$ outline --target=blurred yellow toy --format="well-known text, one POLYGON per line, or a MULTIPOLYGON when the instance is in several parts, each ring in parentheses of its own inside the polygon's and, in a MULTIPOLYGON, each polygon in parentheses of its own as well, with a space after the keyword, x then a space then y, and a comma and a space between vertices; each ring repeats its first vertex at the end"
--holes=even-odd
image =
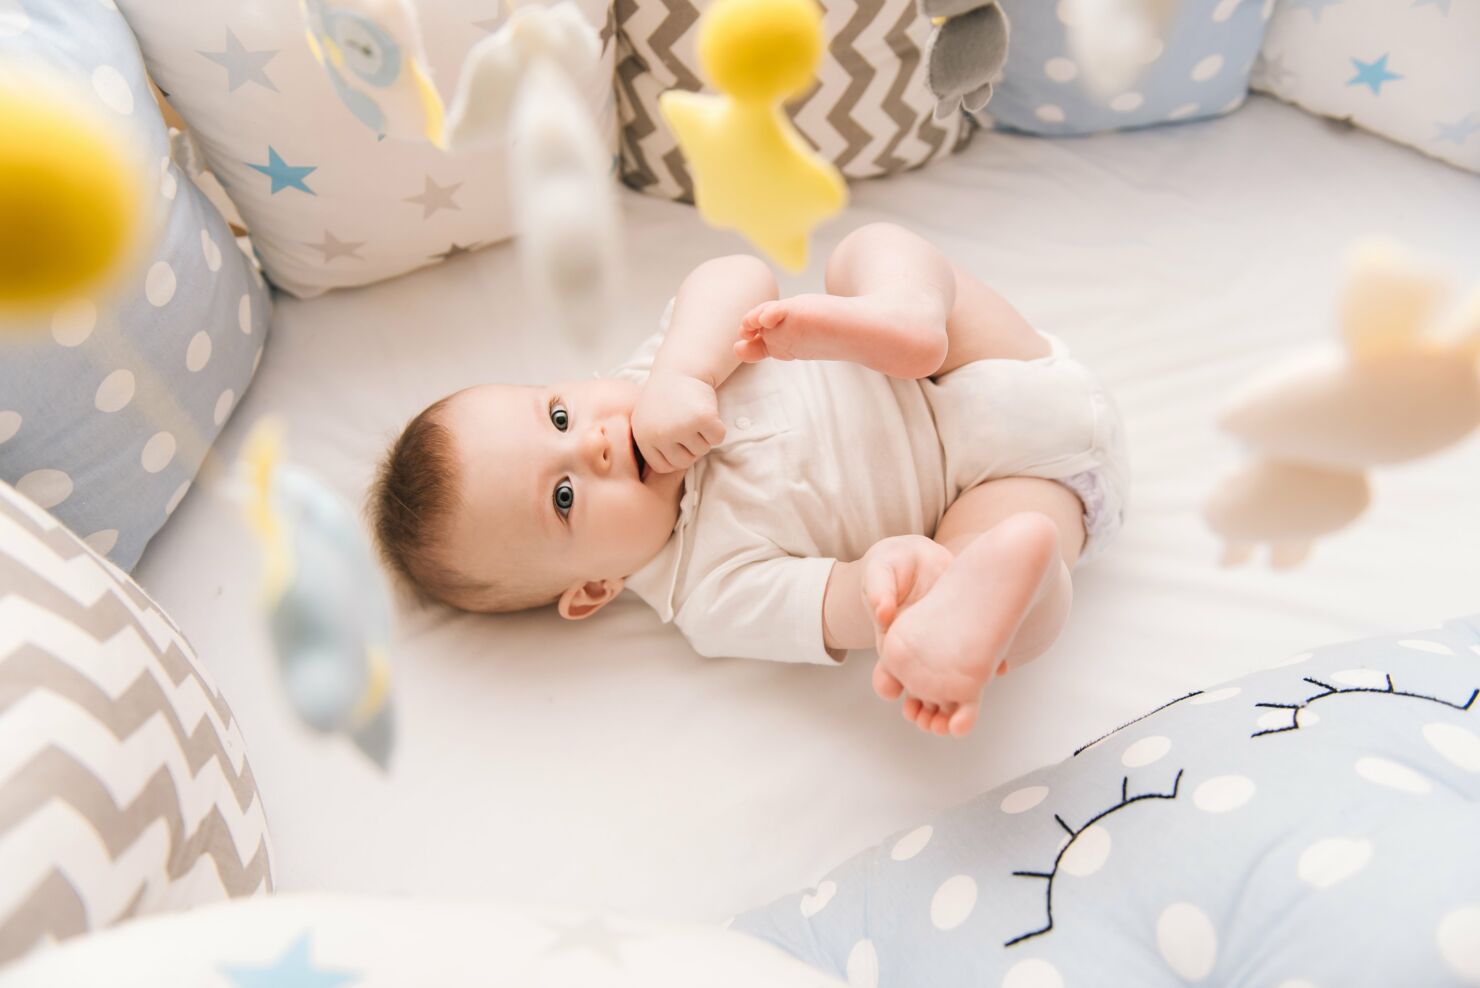
MULTIPOLYGON (((138 252, 145 232, 143 169, 136 147, 95 103, 73 92, 75 83, 37 70, 0 66, 0 324, 93 291, 102 283, 112 281, 138 252)), ((34 325, 21 317, 16 324, 34 325)))
POLYGON ((841 210, 847 201, 846 187, 840 173, 809 147, 782 112, 780 102, 807 89, 824 47, 821 13, 814 0, 717 0, 700 19, 698 45, 699 61, 707 77, 724 95, 714 96, 674 90, 662 94, 659 106, 693 173, 696 206, 704 220, 712 226, 736 230, 788 271, 797 272, 806 267, 809 233, 819 223, 841 210))

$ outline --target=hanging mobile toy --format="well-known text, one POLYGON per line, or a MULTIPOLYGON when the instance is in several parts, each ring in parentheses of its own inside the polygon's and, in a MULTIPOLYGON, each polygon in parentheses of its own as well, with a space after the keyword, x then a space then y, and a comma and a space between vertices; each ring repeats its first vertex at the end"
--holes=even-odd
POLYGON ((1245 562, 1258 544, 1270 544, 1275 567, 1290 568, 1305 559, 1314 540, 1347 526, 1364 512, 1370 500, 1369 469, 1424 457, 1462 440, 1480 425, 1480 290, 1446 322, 1434 320, 1449 286, 1393 245, 1372 241, 1353 250, 1340 310, 1342 345, 1301 353, 1250 381, 1230 403, 1220 423, 1253 454, 1247 463, 1222 481, 1204 509, 1208 524, 1227 542, 1226 564, 1245 562))
POLYGON ((76 82, 40 65, 22 65, 18 59, 0 65, 0 327, 34 327, 36 315, 72 297, 105 293, 110 285, 121 280, 147 250, 154 233, 142 204, 150 201, 142 149, 129 133, 100 111, 96 99, 80 92, 76 82))
POLYGON ((353 512, 313 474, 281 461, 282 429, 270 420, 259 423, 247 440, 240 467, 249 488, 248 516, 263 553, 263 592, 270 633, 287 696, 302 720, 318 731, 344 734, 381 769, 387 766, 393 742, 394 721, 389 689, 390 596, 365 536, 353 512))
POLYGON ((781 102, 804 91, 811 83, 823 49, 822 16, 814 0, 717 0, 699 20, 698 57, 706 77, 723 93, 717 96, 671 90, 660 95, 659 107, 692 171, 697 209, 711 226, 736 230, 783 267, 795 273, 806 267, 809 235, 815 226, 845 207, 847 188, 839 171, 810 148, 781 110, 781 102))
POLYGON ((601 48, 595 32, 578 8, 568 0, 549 6, 530 4, 513 9, 504 25, 473 47, 464 60, 454 100, 446 110, 430 79, 415 7, 407 0, 301 0, 311 46, 343 103, 378 136, 427 141, 448 152, 504 145, 510 156, 510 198, 525 277, 550 320, 578 339, 591 340, 606 320, 617 281, 618 218, 610 173, 610 155, 576 89, 593 79, 601 48))

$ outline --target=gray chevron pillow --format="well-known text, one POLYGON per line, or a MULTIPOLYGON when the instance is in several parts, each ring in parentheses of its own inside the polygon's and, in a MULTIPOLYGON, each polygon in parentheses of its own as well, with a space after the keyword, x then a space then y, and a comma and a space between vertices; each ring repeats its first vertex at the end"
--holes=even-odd
POLYGON ((0 482, 0 964, 43 943, 108 926, 130 917, 271 890, 271 864, 265 817, 239 729, 224 699, 202 673, 183 635, 137 585, 40 508, 0 482))
MULTIPOLYGON (((916 0, 822 0, 828 49, 818 69, 818 84, 787 108, 802 135, 849 179, 873 178, 915 168, 962 146, 970 135, 970 125, 960 113, 938 122, 932 119, 937 100, 927 86, 924 53, 932 25, 917 11, 916 0)), ((696 92, 703 87, 696 53, 697 19, 709 0, 615 0, 617 31, 617 81, 622 179, 630 187, 659 196, 693 202, 693 184, 672 135, 658 114, 658 95, 672 87, 696 92)))

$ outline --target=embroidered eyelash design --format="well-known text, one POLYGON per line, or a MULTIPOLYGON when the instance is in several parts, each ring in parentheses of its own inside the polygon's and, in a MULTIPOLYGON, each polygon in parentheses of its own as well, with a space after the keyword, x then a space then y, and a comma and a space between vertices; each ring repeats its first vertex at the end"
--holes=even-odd
POLYGON ((1304 681, 1321 689, 1299 703, 1283 703, 1263 702, 1254 704, 1258 708, 1290 710, 1291 714, 1291 725, 1260 730, 1250 734, 1251 738, 1299 730, 1301 726, 1299 719, 1299 712, 1314 703, 1332 696, 1359 693, 1405 697, 1417 699, 1438 704, 1463 712, 1468 711, 1480 695, 1480 688, 1474 689, 1464 703, 1456 703, 1431 695, 1395 689, 1391 675, 1386 674, 1386 688, 1370 687, 1336 687, 1313 677, 1303 677, 1304 681))
POLYGON ((1073 752, 1071 757, 1076 757, 1081 753, 1098 744, 1102 741, 1134 724, 1151 716, 1167 708, 1196 696, 1202 695, 1203 690, 1196 690, 1167 702, 1145 714, 1124 723, 1092 741, 1080 747, 1073 752))
POLYGON ((1146 792, 1133 797, 1128 795, 1128 776, 1122 778, 1121 801, 1092 817, 1076 830, 1068 825, 1057 813, 1053 818, 1071 839, 1059 849, 1050 872, 1014 871, 1012 876, 1042 879, 1046 881, 1045 898, 1046 924, 1040 928, 1020 935, 1005 942, 1003 947, 1010 947, 1049 932, 1054 928, 1052 905, 1053 886, 1063 858, 1080 834, 1096 823, 1137 802, 1145 800, 1172 800, 1178 797, 1184 770, 1178 769, 1170 793, 1146 792))

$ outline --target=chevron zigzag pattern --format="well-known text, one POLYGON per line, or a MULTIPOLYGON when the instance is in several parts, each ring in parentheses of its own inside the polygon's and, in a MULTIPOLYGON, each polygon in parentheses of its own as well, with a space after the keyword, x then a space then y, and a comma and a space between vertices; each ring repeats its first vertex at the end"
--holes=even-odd
MULTIPOLYGON (((963 114, 939 123, 932 119, 935 100, 926 87, 923 53, 931 25, 916 10, 915 0, 823 0, 828 50, 818 69, 816 85, 786 109, 801 134, 849 179, 873 178, 917 167, 960 148, 970 136, 970 124, 963 114)), ((622 179, 629 186, 657 196, 693 202, 692 180, 673 138, 658 114, 658 96, 671 88, 700 91, 695 27, 706 2, 690 0, 616 0, 617 60, 616 73, 622 179)))
POLYGON ((131 917, 271 890, 273 882, 267 823, 241 734, 223 697, 203 674, 179 630, 135 584, 40 509, 0 483, 0 964, 41 944, 107 926, 131 917))

